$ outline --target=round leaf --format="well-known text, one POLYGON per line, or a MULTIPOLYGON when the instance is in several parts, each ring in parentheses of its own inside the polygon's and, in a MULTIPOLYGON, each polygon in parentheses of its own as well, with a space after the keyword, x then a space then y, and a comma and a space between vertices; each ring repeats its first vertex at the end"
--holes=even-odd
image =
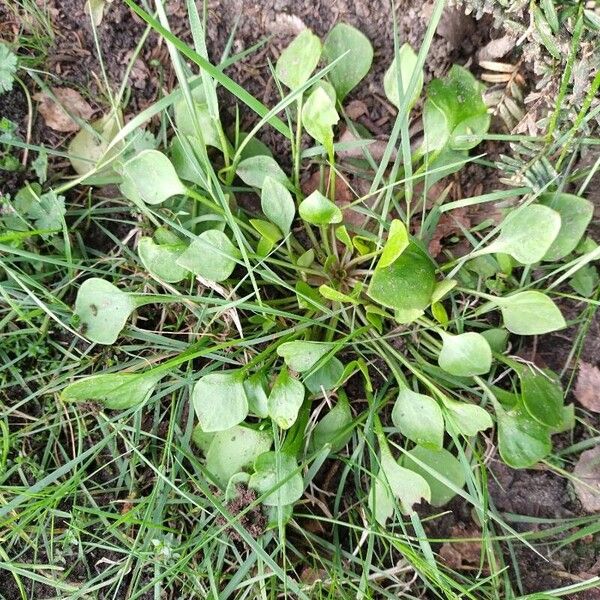
POLYGON ((438 358, 438 365, 447 372, 453 375, 466 377, 485 374, 490 370, 492 362, 492 352, 488 342, 482 335, 474 332, 468 332, 458 335, 442 334, 442 348, 438 358))
POLYGON ((128 185, 124 189, 134 190, 134 195, 127 196, 133 201, 140 199, 148 204, 155 205, 163 202, 172 196, 185 193, 186 189, 180 180, 169 158, 157 150, 144 150, 125 163, 123 167, 123 175, 128 185))
POLYGON ((335 104, 324 90, 320 87, 315 89, 307 99, 302 110, 302 122, 304 127, 311 137, 323 145, 329 154, 333 153, 333 127, 339 120, 339 116, 335 108, 335 104))
POLYGON ((440 480, 436 475, 431 473, 415 461, 413 457, 453 484, 454 488, 461 489, 466 482, 464 470, 461 464, 451 453, 444 449, 434 450, 420 446, 415 446, 403 459, 403 465, 421 476, 427 483, 431 491, 430 504, 437 507, 444 506, 456 495, 455 491, 440 480))
POLYGON ((493 424, 491 417, 488 412, 479 406, 465 402, 445 398, 443 402, 447 412, 447 418, 458 431, 460 433, 466 437, 476 436, 479 432, 490 428, 493 424))
POLYGON ((192 397, 193 406, 203 431, 208 433, 224 431, 242 422, 247 416, 249 411, 248 402, 243 383, 243 375, 238 371, 221 371, 208 374, 199 379, 193 388, 192 397))
POLYGON ((335 89, 338 98, 341 103, 346 96, 367 74, 371 66, 373 58, 373 50, 370 42, 364 34, 350 25, 338 22, 328 34, 323 47, 323 55, 326 61, 330 63, 340 57, 340 59, 328 73, 327 77, 335 89))
POLYGON ((266 452, 257 458, 254 465, 255 473, 250 477, 249 487, 256 490, 259 495, 267 494, 261 501, 266 506, 283 506, 295 503, 302 495, 304 487, 302 475, 294 457, 281 452, 266 452))
POLYGON ((382 253, 376 268, 379 269, 388 267, 393 264, 396 260, 409 245, 409 239, 406 227, 400 220, 394 219, 391 223, 387 240, 383 248, 382 253))
POLYGON ((285 186, 268 175, 263 182, 261 197, 261 208, 266 217, 279 228, 283 235, 287 235, 291 228, 295 213, 295 205, 291 195, 285 186))
POLYGON ((559 428, 563 421, 563 415, 564 393, 559 379, 555 373, 547 370, 542 373, 534 371, 525 367, 520 371, 521 394, 524 406, 531 416, 544 425, 554 428, 559 428))
POLYGON ((414 392, 407 388, 400 391, 392 411, 392 421, 402 434, 415 443, 434 448, 442 448, 444 430, 444 422, 441 409, 436 401, 431 397, 414 392))
POLYGON ((81 326, 80 331, 90 340, 100 344, 109 345, 114 343, 130 315, 137 306, 135 301, 131 296, 105 280, 97 278, 90 278, 83 283, 79 289, 75 304, 75 314, 79 317, 81 326))
POLYGON ((332 344, 328 343, 296 340, 294 341, 286 342, 277 347, 277 351, 278 355, 283 358, 287 366, 292 370, 301 373, 309 370, 324 356, 332 349, 332 344))
POLYGON ((187 247, 183 244, 157 244, 149 237, 140 238, 138 245, 138 252, 141 262, 148 271, 163 281, 170 283, 177 283, 186 277, 188 270, 175 263, 187 247))
POLYGON ((332 202, 317 190, 315 190, 299 204, 299 212, 302 219, 307 222, 314 225, 323 225, 340 223, 343 217, 340 209, 332 202))
POLYGON ((294 89, 303 85, 310 77, 317 65, 321 55, 321 43, 318 37, 312 33, 308 28, 301 32, 281 54, 277 62, 275 71, 277 78, 289 88, 294 89))
POLYGON ((311 374, 305 377, 304 384, 309 391, 313 394, 321 394, 322 390, 329 391, 333 390, 338 384, 344 372, 344 365, 335 357, 333 357, 311 374))
POLYGON ((287 176, 278 164, 271 156, 263 155, 258 155, 242 160, 238 165, 236 173, 242 180, 246 184, 253 187, 262 188, 267 177, 282 184, 288 184, 287 176))
POLYGON ((312 451, 320 450, 327 444, 331 444, 331 452, 337 452, 343 448, 348 442, 352 435, 352 431, 349 427, 353 420, 349 403, 345 395, 340 395, 338 402, 316 425, 313 431, 310 446, 312 451))
POLYGON ((277 425, 283 429, 289 429, 297 419, 299 410, 304 400, 305 392, 303 384, 299 381, 291 377, 287 368, 283 368, 276 379, 268 399, 268 405, 269 415, 277 425))
POLYGON ((195 274, 215 282, 219 282, 228 278, 234 270, 239 253, 226 235, 221 231, 214 229, 201 233, 180 256, 176 264, 195 274))
POLYGON ((250 412, 256 416, 262 418, 268 417, 268 398, 265 390, 266 388, 266 383, 264 375, 259 372, 247 378, 244 382, 244 386, 249 406, 250 412))
MULTIPOLYGON (((384 90, 387 97, 394 106, 399 109, 401 104, 398 82, 401 82, 403 95, 407 93, 410 82, 414 72, 417 67, 417 56, 411 46, 407 43, 403 44, 398 53, 398 57, 395 57, 384 75, 384 90)), ((409 104, 410 107, 416 102, 422 90, 424 78, 422 69, 418 76, 409 104)))
POLYGON ((538 335, 561 329, 566 327, 566 323, 559 309, 549 297, 539 291, 527 291, 494 300, 500 308, 506 328, 513 333, 521 335, 538 335))

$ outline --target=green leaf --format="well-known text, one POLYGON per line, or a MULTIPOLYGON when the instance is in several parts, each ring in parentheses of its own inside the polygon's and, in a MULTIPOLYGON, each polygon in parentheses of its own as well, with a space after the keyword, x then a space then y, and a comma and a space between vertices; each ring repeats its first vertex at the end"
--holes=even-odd
POLYGON ((212 281, 219 282, 225 280, 232 274, 239 256, 239 252, 226 235, 221 231, 213 229, 200 234, 181 255, 177 261, 178 265, 185 268, 195 274, 212 281))
POLYGON ((284 185, 267 175, 264 179, 261 194, 261 207, 263 212, 268 219, 277 226, 284 236, 289 233, 292 225, 295 213, 295 206, 294 201, 290 193, 284 185))
POLYGON ((381 256, 375 270, 382 269, 391 266, 400 256, 409 245, 409 239, 406 227, 400 220, 393 219, 391 223, 387 240, 383 248, 381 256))
POLYGON ((296 341, 286 342, 277 347, 277 351, 278 355, 283 358, 286 364, 291 370, 302 373, 310 369, 323 357, 332 350, 333 346, 331 343, 294 340, 296 341))
POLYGON ((247 398, 250 412, 260 418, 264 418, 268 417, 268 397, 266 391, 266 378, 260 371, 247 378, 244 382, 244 388, 247 398))
POLYGON ((343 217, 340 209, 332 202, 317 190, 315 190, 299 204, 299 212, 302 219, 307 222, 314 225, 323 225, 340 223, 343 217))
POLYGON ((132 158, 123 165, 123 175, 125 184, 122 188, 123 193, 131 200, 135 202, 140 200, 151 205, 156 205, 161 203, 173 196, 186 193, 186 188, 181 182, 169 158, 157 150, 144 150, 132 158))
POLYGON ((13 83, 17 68, 17 56, 12 52, 6 44, 0 42, 0 94, 5 92, 12 91, 13 83))
POLYGON ((171 244, 157 244, 151 237, 142 237, 138 243, 138 254, 143 265, 149 272, 165 282, 171 283, 175 283, 179 282, 185 278, 188 272, 185 268, 178 265, 176 261, 178 260, 187 247, 183 243, 171 244))
POLYGON ((435 79, 428 85, 427 96, 423 111, 423 121, 425 137, 425 151, 430 151, 442 149, 447 145, 454 150, 467 150, 476 146, 489 128, 490 118, 482 96, 484 88, 469 71, 462 67, 454 65, 445 79, 435 79), (465 135, 476 136, 476 139, 464 140, 458 138, 465 135))
POLYGON ((35 201, 30 204, 27 212, 29 217, 34 220, 35 228, 41 230, 50 230, 61 231, 64 223, 64 216, 66 213, 65 205, 63 196, 57 196, 54 191, 50 191, 35 199, 35 201))
POLYGON ((337 302, 355 304, 360 304, 356 299, 333 288, 324 284, 319 287, 319 293, 325 298, 332 301, 337 302))
POLYGON ((357 29, 345 23, 337 23, 328 34, 323 47, 323 57, 329 64, 338 58, 342 57, 326 75, 335 89, 338 98, 341 103, 346 96, 368 73, 373 59, 373 48, 367 37, 357 29))
POLYGON ((312 33, 308 28, 301 32, 281 54, 277 62, 275 71, 277 78, 289 88, 293 90, 301 86, 307 81, 318 64, 321 54, 321 43, 318 37, 312 33))
POLYGON ((444 298, 451 290, 455 288, 458 282, 453 279, 444 279, 436 284, 434 291, 433 290, 431 301, 434 302, 438 302, 444 298))
MULTIPOLYGON (((209 472, 214 475, 221 486, 225 486, 232 476, 253 465, 256 459, 261 455, 270 450, 273 441, 270 433, 266 431, 259 431, 243 425, 238 425, 229 429, 213 434, 208 447, 204 451, 206 459, 206 466, 209 472)), ((199 424, 197 428, 201 429, 199 424)))
POLYGON ((313 431, 310 443, 310 450, 314 452, 322 449, 325 445, 330 444, 332 452, 337 452, 346 446, 352 436, 352 429, 349 427, 353 420, 349 402, 345 394, 340 394, 338 401, 334 407, 317 423, 313 431))
POLYGON ((242 422, 248 414, 249 410, 248 401, 244 387, 244 377, 242 372, 235 370, 226 370, 207 374, 200 378, 195 385, 192 392, 192 402, 202 430, 207 433, 223 431, 227 430, 242 422))
POLYGON ((501 310, 505 326, 510 332, 521 335, 538 335, 561 329, 566 327, 566 323, 559 309, 549 297, 538 291, 526 291, 502 298, 498 298, 494 300, 501 310))
POLYGON ((435 286, 435 269, 433 263, 424 251, 412 241, 401 255, 388 267, 376 270, 372 277, 367 293, 370 298, 382 305, 399 311, 412 310, 420 311, 426 308, 430 303, 435 286))
POLYGON ((196 138, 191 135, 186 138, 173 138, 170 149, 170 156, 172 164, 178 176, 182 179, 196 184, 202 187, 206 187, 207 183, 207 178, 198 158, 201 154, 201 142, 196 138))
POLYGON ((506 412, 499 403, 495 404, 498 429, 498 446, 500 455, 505 463, 514 468, 528 468, 534 465, 549 454, 551 450, 551 442, 549 428, 534 420, 525 409, 521 401, 517 399, 515 406, 506 412))
POLYGON ((562 53, 552 34, 552 30, 541 10, 537 7, 535 3, 531 3, 531 9, 533 16, 533 21, 535 30, 538 34, 541 42, 552 56, 556 59, 561 59, 562 53))
POLYGON ((300 256, 298 258, 296 262, 298 266, 306 268, 310 267, 313 263, 315 258, 315 252, 313 248, 311 248, 305 252, 300 256))
POLYGON ((260 455, 255 461, 254 465, 255 473, 250 477, 249 487, 256 490, 259 495, 267 494, 261 501, 266 506, 284 506, 293 504, 303 495, 304 485, 302 475, 294 457, 284 453, 271 451, 260 455))
POLYGON ((438 359, 439 366, 450 374, 463 377, 485 374, 489 372, 492 362, 492 351, 485 337, 478 333, 470 332, 454 335, 440 332, 442 339, 442 347, 438 359))
POLYGON ((410 469, 404 468, 397 463, 386 446, 382 444, 381 449, 380 468, 369 494, 368 507, 373 512, 378 524, 385 526, 387 519, 393 515, 396 504, 393 499, 398 498, 400 511, 404 514, 413 513, 413 505, 424 499, 429 501, 431 496, 430 488, 427 482, 422 476, 410 469))
POLYGON ((333 357, 311 374, 305 377, 304 384, 312 394, 321 394, 323 388, 326 392, 335 389, 343 374, 344 370, 344 365, 335 357, 333 357))
POLYGON ((540 198, 539 203, 555 211, 560 215, 561 223, 559 233, 542 259, 549 261, 556 261, 561 259, 573 252, 582 238, 593 216, 594 208, 592 203, 584 198, 575 195, 563 193, 554 193, 550 194, 543 194, 540 198))
POLYGON ((493 353, 501 354, 506 351, 508 342, 509 334, 507 330, 502 328, 491 328, 481 332, 481 334, 488 342, 493 353))
POLYGON ((323 145, 329 155, 333 155, 333 127, 339 120, 339 116, 335 108, 335 104, 328 95, 322 88, 316 88, 307 99, 302 110, 302 124, 311 137, 323 145))
POLYGON ((304 400, 305 393, 305 389, 302 383, 290 376, 288 369, 283 367, 276 379, 268 399, 268 405, 269 415, 276 424, 283 429, 289 429, 297 419, 299 410, 304 400))
POLYGON ((276 243, 282 239, 282 234, 279 228, 271 222, 258 219, 250 219, 250 223, 254 228, 254 229, 260 233, 263 238, 271 244, 271 247, 276 243))
POLYGON ((447 411, 447 419, 455 426, 459 433, 467 437, 476 436, 479 432, 490 428, 493 424, 491 417, 488 412, 479 406, 465 402, 453 400, 449 398, 443 398, 443 403, 447 411))
POLYGON ((594 295, 598 287, 600 280, 596 267, 592 265, 585 265, 578 270, 573 277, 569 280, 569 284, 574 291, 584 297, 588 298, 594 295))
POLYGON ((191 136, 197 139, 198 133, 195 126, 196 119, 202 136, 202 142, 207 146, 215 147, 220 150, 223 150, 219 133, 219 123, 215 121, 204 99, 202 86, 197 86, 192 93, 194 97, 193 105, 195 114, 195 119, 192 115, 186 98, 182 97, 179 101, 174 104, 174 116, 177 134, 181 136, 191 136))
POLYGON ((499 236, 481 252, 492 253, 502 252, 510 255, 516 260, 523 264, 532 264, 541 261, 549 250, 556 239, 561 228, 561 217, 557 212, 545 206, 539 205, 529 205, 513 211, 507 215, 501 226, 499 236))
POLYGON ((90 340, 99 344, 110 345, 114 343, 130 315, 137 306, 135 300, 128 294, 120 290, 109 282, 99 278, 89 278, 79 288, 75 304, 75 314, 79 317, 81 333, 90 340))
POLYGON ((276 161, 271 156, 259 155, 242 160, 237 166, 236 173, 242 180, 246 184, 253 187, 262 188, 267 177, 284 185, 288 184, 288 178, 276 161))
MULTIPOLYGON (((395 56, 384 76, 384 90, 387 97, 394 106, 399 109, 401 104, 398 82, 401 81, 403 97, 407 93, 410 82, 414 72, 417 67, 417 55, 409 44, 405 42, 400 49, 397 58, 395 56)), ((416 84, 408 106, 411 107, 417 100, 423 87, 424 76, 422 69, 417 78, 416 84)))
POLYGON ((157 383, 165 374, 146 373, 110 373, 94 375, 81 379, 65 387, 61 392, 60 399, 65 402, 81 402, 92 401, 99 402, 108 409, 119 410, 124 410, 143 403, 149 398, 157 383))
POLYGON ((403 457, 403 465, 421 476, 427 483, 431 492, 430 504, 436 507, 441 507, 448 503, 456 494, 454 490, 417 463, 413 458, 420 461, 453 484, 455 488, 461 489, 466 482, 464 469, 456 457, 444 449, 434 450, 420 446, 416 446, 408 454, 403 457))
POLYGON ((434 448, 441 448, 443 443, 444 423, 442 412, 437 402, 432 397, 414 392, 407 388, 403 388, 400 392, 392 410, 392 421, 402 434, 415 443, 434 448))
POLYGON ((519 374, 523 404, 530 415, 542 424, 552 428, 559 428, 563 421, 564 393, 558 376, 550 370, 539 372, 524 367, 520 369, 519 374))

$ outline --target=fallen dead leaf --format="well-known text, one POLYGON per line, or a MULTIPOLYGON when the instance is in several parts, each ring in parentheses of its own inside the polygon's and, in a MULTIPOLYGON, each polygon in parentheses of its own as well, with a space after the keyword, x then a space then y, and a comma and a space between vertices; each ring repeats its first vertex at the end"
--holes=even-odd
POLYGON ((80 127, 69 115, 69 113, 84 120, 89 120, 92 116, 94 111, 87 101, 77 91, 70 88, 52 88, 53 93, 57 99, 58 103, 53 100, 49 95, 44 92, 39 92, 32 97, 39 102, 38 109, 48 127, 56 131, 67 133, 79 131, 80 127))
POLYGON ((479 50, 477 56, 479 62, 484 61, 496 60, 502 58, 512 50, 514 49, 516 38, 511 35, 505 35, 503 37, 491 40, 489 43, 479 50))
MULTIPOLYGON (((366 147, 376 163, 377 162, 381 161, 387 146, 388 142, 384 140, 362 140, 346 129, 339 138, 338 143, 347 143, 363 141, 368 141, 369 143, 366 147)), ((363 159, 365 155, 362 147, 357 144, 357 146, 352 148, 340 149, 337 155, 341 158, 354 158, 363 159)), ((396 150, 394 149, 391 156, 392 162, 396 156, 396 150)))
POLYGON ((597 367, 585 362, 581 362, 579 368, 578 376, 574 392, 576 398, 585 408, 593 412, 600 413, 600 369, 597 367))
POLYGON ((600 512, 600 445, 582 453, 574 469, 573 473, 575 477, 573 484, 578 497, 583 507, 587 512, 592 513, 600 512))
POLYGON ((451 528, 452 542, 445 542, 440 549, 439 555, 447 565, 454 569, 460 569, 466 567, 464 566, 479 564, 481 555, 481 543, 478 541, 459 541, 463 538, 481 538, 481 530, 474 526, 469 527, 462 524, 451 528))
POLYGON ((346 113, 349 118, 356 121, 359 117, 368 113, 368 107, 363 101, 359 100, 352 100, 346 108, 346 113))

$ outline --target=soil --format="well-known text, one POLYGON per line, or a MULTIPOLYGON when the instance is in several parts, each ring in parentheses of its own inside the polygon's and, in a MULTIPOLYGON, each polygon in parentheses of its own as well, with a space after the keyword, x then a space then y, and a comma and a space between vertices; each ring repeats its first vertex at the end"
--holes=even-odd
MULTIPOLYGON (((361 102, 359 122, 377 136, 384 138, 390 131, 395 112, 382 93, 382 78, 394 54, 391 0, 262 0, 208 0, 207 34, 210 57, 215 64, 220 61, 233 28, 232 53, 237 54, 268 38, 267 43, 247 58, 226 69, 226 73, 269 107, 279 99, 270 71, 282 48, 305 26, 323 38, 337 21, 354 25, 370 39, 376 52, 372 71, 346 100, 361 102)), ((107 93, 91 27, 82 0, 46 0, 55 36, 45 67, 51 84, 72 87, 84 94, 99 114, 107 104, 107 93)), ((494 461, 494 480, 490 482, 490 499, 501 513, 550 518, 573 517, 582 513, 567 481, 545 470, 514 470, 494 461)), ((500 36, 487 20, 476 21, 456 10, 446 11, 425 65, 426 80, 443 75, 453 62, 473 67, 474 56, 490 39, 500 36)), ((524 594, 572 583, 583 573, 598 574, 598 539, 556 553, 549 562, 519 544, 516 550, 524 594)), ((145 26, 121 1, 107 2, 103 19, 97 30, 106 74, 112 92, 118 90, 145 26)), ((152 32, 141 50, 130 75, 125 108, 125 118, 144 109, 172 88, 174 80, 165 44, 152 32)), ((419 47, 431 15, 431 2, 397 0, 396 16, 399 41, 419 47)), ((543 344, 527 350, 538 365, 560 370, 565 366, 577 328, 550 335, 543 344)), ((471 532, 476 528, 467 504, 455 498, 444 517, 429 521, 428 532, 434 538, 459 537, 456 531, 471 532)), ((22 91, 17 87, 9 94, 0 95, 0 114, 17 123, 22 136, 27 116, 27 105, 22 91)), ((498 187, 481 167, 471 166, 459 175, 462 195, 477 195, 498 187)), ((184 0, 171 0, 167 6, 172 31, 185 40, 190 40, 184 0)), ((600 363, 600 319, 594 317, 581 357, 592 364, 600 363)), ((12 12, 0 1, 0 37, 11 41, 20 27, 12 12)), ((259 134, 278 158, 290 155, 285 140, 267 127, 259 134)), ((57 147, 66 140, 47 129, 37 116, 34 128, 34 141, 57 147)), ((86 244, 107 253, 113 242, 96 226, 86 234, 86 244)), ((0 571, 0 597, 15 598, 19 594, 10 575, 0 571)), ((224 123, 232 123, 235 114, 233 98, 221 90, 224 123)), ((24 175, 3 176, 3 190, 17 190, 24 175)), ((567 302, 561 306, 569 317, 574 319, 583 307, 567 302)), ((242 106, 242 129, 247 129, 257 118, 242 106)), ((31 598, 50 597, 54 593, 37 584, 31 598)), ((128 232, 121 227, 113 234, 122 239, 128 232)), ((503 149, 493 146, 485 148, 492 156, 503 149)), ((259 514, 249 527, 262 527, 259 514)), ((589 594, 578 597, 582 600, 598 598, 589 594)), ((335 474, 329 483, 335 488, 335 474)), ((575 439, 584 432, 578 428, 575 439)), ((543 555, 548 549, 537 548, 543 555)), ((528 526, 518 525, 522 532, 528 526)))

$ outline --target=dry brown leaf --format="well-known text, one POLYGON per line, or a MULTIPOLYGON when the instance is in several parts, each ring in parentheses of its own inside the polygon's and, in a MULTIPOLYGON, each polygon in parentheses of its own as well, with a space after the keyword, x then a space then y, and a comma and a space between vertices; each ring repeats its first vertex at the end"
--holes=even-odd
POLYGON ((79 131, 80 127, 69 115, 69 113, 84 120, 89 120, 92 116, 94 111, 87 101, 75 90, 68 88, 52 88, 53 93, 57 99, 58 103, 53 100, 49 95, 44 92, 39 92, 32 97, 39 102, 38 109, 48 127, 56 131, 67 133, 79 131))
MULTIPOLYGON (((376 162, 381 161, 387 146, 387 141, 383 140, 362 140, 346 129, 339 138, 338 143, 367 142, 366 148, 376 162)), ((353 158, 364 159, 364 153, 363 148, 359 145, 353 148, 340 149, 337 155, 341 158, 353 158)), ((396 150, 394 149, 390 158, 394 161, 396 154, 396 150)))
POLYGON ((600 512, 600 445, 582 453, 574 469, 573 473, 575 477, 574 486, 578 497, 584 509, 590 513, 600 512))
POLYGON ((580 362, 579 371, 574 393, 580 404, 590 411, 600 413, 600 369, 597 367, 585 362, 580 362))
POLYGON ((363 101, 359 100, 352 100, 346 108, 346 113, 349 118, 353 120, 357 120, 360 117, 368 113, 368 107, 363 101))
POLYGON ((460 541, 462 537, 464 539, 472 538, 476 539, 481 537, 481 530, 474 526, 466 526, 462 524, 451 528, 452 542, 445 542, 440 549, 440 556, 447 565, 454 569, 460 569, 468 565, 479 564, 481 555, 481 543, 478 541, 460 541))

